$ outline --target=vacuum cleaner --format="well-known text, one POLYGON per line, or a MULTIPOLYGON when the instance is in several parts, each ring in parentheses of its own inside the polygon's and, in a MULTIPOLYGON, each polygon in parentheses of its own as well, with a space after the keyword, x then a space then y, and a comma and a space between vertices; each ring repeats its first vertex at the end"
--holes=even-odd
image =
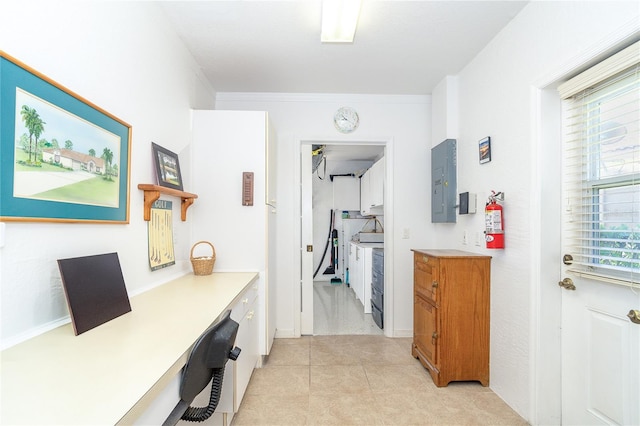
MULTIPOLYGON (((318 267, 312 276, 315 278, 320 269, 328 250, 330 244, 331 246, 331 260, 330 264, 323 273, 323 275, 335 275, 338 264, 338 231, 334 228, 335 212, 332 208, 330 212, 330 220, 329 233, 322 257, 318 266, 318 267)), ((333 277, 331 280, 331 284, 337 285, 342 283, 341 279, 337 277, 333 277)))

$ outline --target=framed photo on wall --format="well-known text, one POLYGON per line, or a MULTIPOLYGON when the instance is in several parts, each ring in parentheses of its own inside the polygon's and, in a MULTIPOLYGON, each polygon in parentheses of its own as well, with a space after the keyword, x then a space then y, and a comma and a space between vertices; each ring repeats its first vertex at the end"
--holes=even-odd
POLYGON ((491 137, 485 137, 479 141, 479 159, 480 165, 491 161, 491 137))
POLYGON ((131 126, 0 50, 0 221, 84 222, 129 223, 129 202, 131 126))
POLYGON ((178 155, 152 142, 152 149, 158 185, 182 191, 183 187, 178 155))

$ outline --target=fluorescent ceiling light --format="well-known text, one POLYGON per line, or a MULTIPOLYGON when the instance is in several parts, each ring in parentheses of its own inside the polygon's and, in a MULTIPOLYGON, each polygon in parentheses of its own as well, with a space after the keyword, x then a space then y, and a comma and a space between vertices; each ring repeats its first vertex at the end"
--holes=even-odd
POLYGON ((361 0, 323 0, 322 5, 322 19, 321 42, 336 43, 352 43, 354 38, 356 28, 361 4, 361 0))

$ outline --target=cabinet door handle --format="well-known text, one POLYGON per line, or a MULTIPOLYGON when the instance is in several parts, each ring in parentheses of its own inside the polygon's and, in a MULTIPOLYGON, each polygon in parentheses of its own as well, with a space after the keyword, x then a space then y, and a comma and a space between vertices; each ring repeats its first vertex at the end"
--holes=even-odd
POLYGON ((432 284, 432 286, 435 290, 438 286, 438 282, 437 281, 433 281, 432 284))
POLYGON ((436 341, 438 337, 438 334, 435 330, 432 334, 432 344, 436 345, 435 344, 435 340, 436 341))
POLYGON ((247 304, 249 300, 248 298, 244 298, 242 301, 243 304, 247 304))

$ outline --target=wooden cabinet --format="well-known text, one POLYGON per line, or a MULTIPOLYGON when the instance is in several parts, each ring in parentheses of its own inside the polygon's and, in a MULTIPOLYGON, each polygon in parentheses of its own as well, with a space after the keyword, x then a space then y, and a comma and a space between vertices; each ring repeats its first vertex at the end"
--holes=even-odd
POLYGON ((479 381, 484 387, 489 385, 490 275, 490 256, 481 255, 455 250, 414 250, 414 327, 412 353, 430 373, 437 387, 446 386, 452 381, 479 381))

